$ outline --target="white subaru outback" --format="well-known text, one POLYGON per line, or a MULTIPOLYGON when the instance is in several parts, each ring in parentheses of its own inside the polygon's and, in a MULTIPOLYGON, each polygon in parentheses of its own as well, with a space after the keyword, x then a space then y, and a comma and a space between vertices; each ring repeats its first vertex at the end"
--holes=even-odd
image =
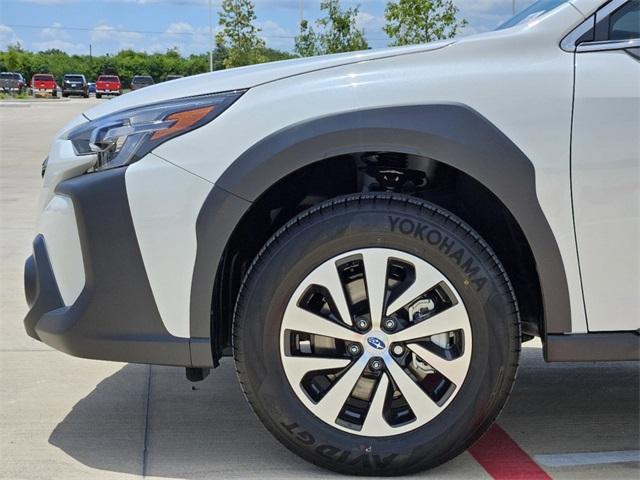
POLYGON ((43 166, 44 182, 37 235, 25 269, 28 334, 66 353, 87 358, 183 366, 191 380, 200 380, 226 355, 234 355, 240 382, 256 414, 279 441, 310 462, 341 472, 359 474, 400 474, 433 467, 464 451, 491 425, 505 403, 515 377, 521 341, 540 336, 547 361, 594 361, 639 359, 640 0, 542 0, 491 33, 422 45, 278 62, 196 76, 147 88, 95 107, 60 131, 43 166))

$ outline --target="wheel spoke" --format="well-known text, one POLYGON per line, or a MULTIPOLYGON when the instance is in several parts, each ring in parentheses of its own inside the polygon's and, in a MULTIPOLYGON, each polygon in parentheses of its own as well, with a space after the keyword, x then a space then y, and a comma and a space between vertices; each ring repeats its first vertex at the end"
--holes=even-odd
POLYGON ((380 378, 370 405, 362 428, 359 433, 368 436, 377 436, 392 435, 397 432, 388 424, 383 415, 384 404, 389 383, 388 375, 383 373, 380 378))
POLYGON ((337 323, 327 319, 296 306, 290 306, 286 312, 283 321, 283 327, 287 329, 344 340, 349 341, 360 341, 360 335, 337 323))
POLYGON ((347 399, 351 393, 362 373, 368 361, 368 355, 364 354, 349 369, 343 376, 338 379, 316 406, 316 413, 326 421, 333 423, 342 409, 347 399))
POLYGON ((445 277, 436 269, 430 265, 423 263, 414 266, 415 270, 415 281, 396 299, 388 306, 386 313, 387 316, 392 314, 408 304, 445 279, 445 277))
POLYGON ((377 249, 368 249, 363 251, 362 255, 364 264, 365 276, 367 288, 367 294, 371 317, 371 326, 372 330, 380 330, 385 300, 387 281, 387 267, 389 255, 384 251, 377 249))
POLYGON ((423 423, 430 420, 438 414, 441 409, 415 382, 388 354, 385 362, 390 373, 398 388, 404 397, 416 417, 417 421, 423 423))
POLYGON ((311 371, 316 371, 341 368, 346 367, 351 361, 350 359, 338 358, 328 358, 308 356, 283 356, 282 358, 288 373, 290 377, 291 383, 298 385, 306 374, 311 371))
POLYGON ((393 342, 397 342, 408 341, 465 328, 469 321, 467 313, 462 303, 459 303, 423 321, 392 334, 390 337, 393 342))
POLYGON ((343 322, 351 326, 353 324, 341 280, 334 262, 327 262, 316 269, 306 280, 306 284, 316 284, 327 289, 334 303, 343 322))
MULTIPOLYGON (((279 334, 281 362, 288 383, 301 403, 319 420, 339 430, 364 437, 383 438, 414 431, 443 412, 456 396, 465 381, 472 354, 472 333, 468 313, 457 290, 444 275, 427 261, 403 251, 380 247, 369 247, 342 252, 320 264, 301 281, 289 300, 284 312, 279 334), (418 357, 439 373, 432 378, 446 377, 451 388, 435 399, 419 371, 415 373, 404 357, 397 360, 392 354, 396 345, 402 346, 409 355, 418 357), (463 352, 458 358, 448 360, 440 356, 441 352, 424 344, 422 339, 439 335, 457 347, 451 351, 463 352), (426 304, 424 320, 409 318, 401 309, 413 310, 409 306, 435 289, 440 293, 443 301, 434 298, 426 304), (374 378, 363 381, 362 376, 373 356, 380 357, 384 363, 376 384, 374 378), (386 412, 393 388, 400 392, 407 405, 406 411, 386 412), (370 315, 370 327, 356 330, 352 311, 365 316, 370 315), (360 427, 340 416, 353 414, 367 410, 360 427), (390 315, 397 316, 397 331, 382 328, 383 321, 390 315), (394 301, 389 301, 389 275, 393 276, 393 283, 400 293, 394 301), (352 399, 352 395, 363 400, 369 399, 368 408, 352 399), (344 276, 336 265, 344 265, 347 269, 344 276), (327 352, 322 356, 313 356, 309 352, 327 352), (326 383, 314 375, 326 375, 326 383), (345 350, 357 358, 343 356, 345 350), (411 416, 409 408, 416 419, 407 421, 411 416), (461 332, 454 335, 445 335, 452 331, 461 332), (366 390, 373 384, 374 391, 366 390), (360 348, 351 347, 355 342, 360 348), (356 304, 350 304, 352 296, 356 304)), ((431 338, 434 343, 445 345, 437 338, 431 338)))
POLYGON ((467 372, 467 364, 466 360, 463 356, 450 360, 445 359, 425 348, 417 344, 409 344, 408 348, 414 352, 423 359, 423 360, 457 386, 461 386, 467 372))

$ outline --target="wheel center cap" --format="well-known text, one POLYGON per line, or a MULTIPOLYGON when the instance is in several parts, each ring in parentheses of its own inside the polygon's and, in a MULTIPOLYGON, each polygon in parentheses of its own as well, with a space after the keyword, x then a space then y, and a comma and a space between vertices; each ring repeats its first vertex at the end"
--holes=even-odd
POLYGON ((365 349, 370 353, 375 355, 379 355, 386 352, 388 348, 388 339, 386 335, 382 332, 378 331, 372 331, 366 336, 365 349))

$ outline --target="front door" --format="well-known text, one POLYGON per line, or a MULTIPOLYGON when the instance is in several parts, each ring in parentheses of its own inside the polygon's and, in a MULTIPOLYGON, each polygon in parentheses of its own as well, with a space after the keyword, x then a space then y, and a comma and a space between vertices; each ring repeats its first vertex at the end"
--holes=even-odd
POLYGON ((640 0, 618 1, 614 0, 597 12, 594 19, 594 39, 577 45, 575 56, 575 93, 572 144, 572 189, 578 250, 588 327, 590 331, 611 331, 634 330, 640 328, 640 234, 640 0))

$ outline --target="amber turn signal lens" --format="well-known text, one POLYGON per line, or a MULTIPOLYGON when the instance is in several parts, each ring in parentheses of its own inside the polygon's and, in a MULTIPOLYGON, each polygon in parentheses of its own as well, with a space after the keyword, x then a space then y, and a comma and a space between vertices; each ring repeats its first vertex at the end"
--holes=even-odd
POLYGON ((175 121, 175 123, 169 128, 157 131, 152 135, 151 140, 160 139, 164 137, 174 135, 185 129, 189 128, 201 120, 211 112, 214 108, 214 106, 209 106, 200 108, 192 110, 184 111, 171 114, 164 119, 166 121, 175 121))

